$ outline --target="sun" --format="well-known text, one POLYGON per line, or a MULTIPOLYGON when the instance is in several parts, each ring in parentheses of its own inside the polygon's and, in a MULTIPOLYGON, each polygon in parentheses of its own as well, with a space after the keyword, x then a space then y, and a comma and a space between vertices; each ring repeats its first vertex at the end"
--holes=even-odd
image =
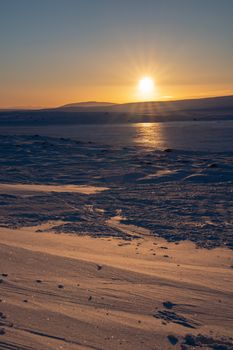
POLYGON ((149 76, 145 76, 141 78, 138 83, 138 90, 139 98, 142 99, 148 99, 154 97, 155 91, 155 83, 153 78, 149 76))
POLYGON ((151 93, 154 89, 154 81, 151 77, 147 76, 144 77, 140 79, 138 84, 139 90, 143 93, 151 93))

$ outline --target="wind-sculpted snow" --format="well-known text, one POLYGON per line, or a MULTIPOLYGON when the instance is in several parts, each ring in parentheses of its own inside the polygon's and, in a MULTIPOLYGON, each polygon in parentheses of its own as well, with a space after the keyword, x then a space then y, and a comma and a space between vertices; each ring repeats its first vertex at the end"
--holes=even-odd
POLYGON ((0 225, 4 227, 18 227, 39 225, 49 221, 54 222, 52 230, 56 232, 91 235, 96 237, 113 236, 125 239, 137 238, 137 234, 129 235, 119 226, 109 226, 109 220, 120 213, 122 222, 127 225, 131 224, 150 230, 151 234, 163 237, 170 241, 191 240, 204 247, 233 246, 233 217, 232 213, 233 195, 233 153, 212 153, 176 151, 168 149, 163 151, 150 151, 135 147, 107 147, 89 143, 83 143, 66 139, 36 136, 0 136, 1 147, 0 152, 0 225), (46 187, 44 191, 39 185, 73 186, 82 185, 106 190, 95 193, 54 192, 52 187, 46 187), (23 188, 30 188, 30 192, 23 192, 23 188), (19 184, 21 191, 16 191, 19 184))

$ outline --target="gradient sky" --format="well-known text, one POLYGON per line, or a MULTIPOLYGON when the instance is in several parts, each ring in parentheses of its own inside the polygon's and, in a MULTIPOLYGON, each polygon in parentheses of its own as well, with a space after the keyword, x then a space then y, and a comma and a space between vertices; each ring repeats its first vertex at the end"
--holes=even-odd
POLYGON ((155 79, 157 87, 156 99, 214 96, 233 93, 233 0, 58 0, 0 0, 0 107, 17 106, 56 106, 71 102, 90 100, 124 102, 137 100, 136 87, 139 78, 144 75, 150 75, 155 79))

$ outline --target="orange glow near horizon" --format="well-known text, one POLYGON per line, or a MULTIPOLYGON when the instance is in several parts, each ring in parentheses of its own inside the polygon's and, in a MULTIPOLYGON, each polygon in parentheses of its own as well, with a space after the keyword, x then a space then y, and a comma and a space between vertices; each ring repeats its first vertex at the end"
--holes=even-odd
POLYGON ((233 89, 224 90, 214 89, 197 86, 194 87, 190 86, 179 87, 159 85, 159 94, 157 83, 155 86, 155 90, 149 94, 143 94, 139 90, 137 84, 132 85, 130 86, 125 85, 121 86, 102 86, 101 88, 97 86, 87 86, 69 89, 48 88, 32 90, 33 88, 21 90, 17 90, 11 89, 11 91, 3 90, 0 89, 1 99, 0 104, 0 108, 18 107, 39 108, 60 106, 69 103, 88 101, 108 102, 119 103, 124 103, 161 100, 160 101, 185 99, 194 98, 199 98, 221 96, 233 94, 233 89))
MULTIPOLYGON (((12 81, 4 85, 0 86, 0 108, 45 108, 56 107, 71 103, 90 101, 120 103, 124 103, 150 101, 161 101, 220 96, 233 94, 233 87, 232 83, 221 82, 212 84, 206 79, 199 78, 201 72, 196 66, 196 70, 191 71, 189 67, 176 62, 177 67, 175 70, 175 61, 162 62, 155 59, 155 52, 148 50, 145 54, 138 49, 136 52, 126 54, 126 49, 123 55, 123 59, 118 60, 113 57, 108 57, 108 64, 103 64, 100 59, 96 60, 94 66, 89 56, 86 57, 85 62, 79 61, 75 61, 76 52, 70 52, 72 59, 70 66, 68 64, 58 75, 58 70, 49 70, 50 64, 48 61, 41 71, 32 71, 29 79, 24 81, 23 77, 18 80, 12 76, 12 81), (74 70, 74 62, 78 67, 74 70)), ((56 68, 57 63, 56 61, 53 63, 56 68)), ((27 67, 24 68, 28 74, 27 67)))
MULTIPOLYGON (((162 68, 160 64, 154 65, 152 57, 145 63, 135 58, 124 67, 118 66, 114 75, 109 74, 109 79, 106 79, 107 73, 103 70, 101 75, 89 80, 85 80, 85 74, 79 78, 74 76, 69 85, 61 78, 54 76, 54 79, 45 85, 44 79, 28 82, 22 88, 18 85, 10 85, 0 89, 0 108, 15 108, 19 107, 28 108, 45 108, 56 107, 71 103, 90 101, 120 103, 124 103, 150 101, 161 101, 220 96, 233 94, 233 86, 220 85, 216 88, 209 84, 193 84, 181 81, 181 77, 175 81, 176 76, 170 75, 171 67, 162 68), (60 80, 58 85, 56 78, 60 80)), ((114 71, 115 66, 109 66, 110 72, 114 71)))
POLYGON ((148 52, 146 57, 139 52, 137 54, 125 56, 125 62, 121 61, 116 61, 113 57, 109 58, 109 66, 103 65, 99 60, 92 69, 89 56, 83 66, 83 71, 79 65, 77 71, 73 72, 73 65, 67 66, 65 71, 59 75, 56 71, 51 72, 46 69, 40 77, 37 72, 32 72, 32 79, 25 81, 16 81, 15 84, 7 84, 0 88, 0 108, 45 108, 56 107, 71 103, 91 101, 119 103, 124 103, 150 101, 161 101, 220 96, 233 94, 233 88, 232 83, 225 83, 213 84, 197 79, 191 79, 193 75, 201 72, 191 72, 185 66, 177 72, 174 68, 174 63, 170 62, 164 63, 155 61, 153 52, 148 52), (93 69, 91 76, 86 73, 93 69), (187 79, 188 73, 191 76, 187 79))

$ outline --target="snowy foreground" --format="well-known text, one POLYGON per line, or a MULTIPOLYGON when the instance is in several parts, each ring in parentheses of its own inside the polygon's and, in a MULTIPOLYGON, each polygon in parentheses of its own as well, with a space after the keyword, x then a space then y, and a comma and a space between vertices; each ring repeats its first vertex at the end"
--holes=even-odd
POLYGON ((22 350, 67 349, 170 349, 202 349, 227 350, 232 349, 231 327, 233 319, 232 294, 232 279, 233 215, 232 211, 233 153, 212 153, 179 151, 175 150, 150 151, 137 147, 106 147, 91 143, 83 143, 66 139, 36 136, 0 136, 0 205, 0 349, 22 350))
POLYGON ((131 239, 123 231, 109 225, 109 221, 116 216, 121 219, 121 223, 135 225, 149 230, 151 235, 165 238, 170 241, 190 240, 203 247, 233 246, 233 205, 233 153, 200 153, 167 150, 150 152, 137 147, 111 148, 88 143, 81 143, 67 139, 60 139, 35 136, 2 136, 0 154, 1 169, 0 176, 0 188, 1 212, 0 223, 2 227, 16 228, 39 225, 51 221, 55 222, 51 230, 81 235, 119 237, 126 239, 131 239))

